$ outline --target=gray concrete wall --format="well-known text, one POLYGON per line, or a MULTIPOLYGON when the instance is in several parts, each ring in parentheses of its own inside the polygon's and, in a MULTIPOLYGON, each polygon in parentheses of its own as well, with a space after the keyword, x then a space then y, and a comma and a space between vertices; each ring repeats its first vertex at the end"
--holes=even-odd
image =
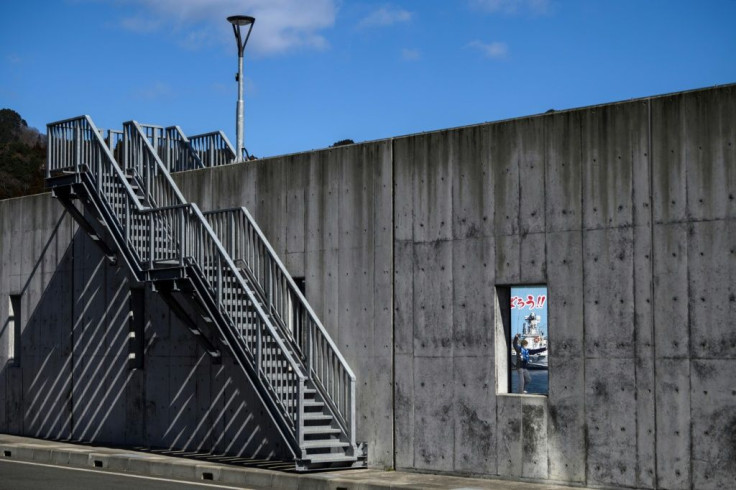
POLYGON ((732 485, 736 473, 729 463, 736 455, 735 329, 731 320, 735 311, 736 227, 736 87, 725 87, 394 139, 395 229, 396 467, 490 474, 506 477, 562 480, 594 485, 652 488, 715 488, 732 485), (548 397, 510 395, 491 388, 502 383, 506 349, 497 334, 498 310, 493 308, 495 285, 548 284, 549 292, 550 371, 548 397))
MULTIPOLYGON (((358 376, 358 439, 368 441, 370 465, 412 470, 574 482, 594 486, 657 488, 728 488, 736 478, 736 385, 732 380, 736 364, 736 290, 736 85, 286 156, 175 176, 184 194, 205 209, 248 206, 293 276, 306 277, 307 297, 358 376), (500 286, 546 283, 549 289, 550 396, 508 395, 505 380, 507 344, 500 327, 500 286)), ((33 313, 24 330, 22 368, 5 367, 0 374, 0 430, 46 437, 74 436, 138 443, 232 450, 270 433, 247 394, 246 380, 230 365, 214 366, 155 296, 147 292, 147 363, 144 371, 126 371, 119 356, 128 280, 124 273, 108 264, 47 195, 1 202, 2 296, 24 290, 25 310, 33 313), (55 416, 36 415, 51 406, 55 416)), ((6 318, 7 299, 0 301, 0 318, 6 318)))

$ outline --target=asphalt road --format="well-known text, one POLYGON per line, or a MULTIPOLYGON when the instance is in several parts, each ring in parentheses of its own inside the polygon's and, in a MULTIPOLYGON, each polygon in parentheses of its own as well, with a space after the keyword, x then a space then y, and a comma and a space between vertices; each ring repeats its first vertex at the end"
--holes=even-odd
POLYGON ((35 463, 7 460, 0 460, 0 490, 116 490, 194 490, 243 489, 247 488, 227 485, 190 482, 87 469, 73 468, 35 463))

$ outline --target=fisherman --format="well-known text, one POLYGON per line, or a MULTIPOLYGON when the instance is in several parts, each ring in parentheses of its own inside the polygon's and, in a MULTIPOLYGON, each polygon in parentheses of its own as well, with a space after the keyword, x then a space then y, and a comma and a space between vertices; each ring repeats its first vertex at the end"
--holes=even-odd
POLYGON ((548 349, 545 347, 534 349, 527 349, 528 341, 525 339, 521 340, 520 345, 518 341, 519 335, 518 333, 514 339, 513 346, 517 354, 517 367, 519 371, 519 393, 526 394, 525 386, 531 382, 531 377, 528 371, 529 356, 535 354, 543 352, 548 349))
POLYGON ((514 363, 514 367, 518 369, 521 365, 521 357, 520 342, 520 338, 521 334, 517 333, 514 338, 512 344, 514 350, 516 354, 516 358, 514 363))

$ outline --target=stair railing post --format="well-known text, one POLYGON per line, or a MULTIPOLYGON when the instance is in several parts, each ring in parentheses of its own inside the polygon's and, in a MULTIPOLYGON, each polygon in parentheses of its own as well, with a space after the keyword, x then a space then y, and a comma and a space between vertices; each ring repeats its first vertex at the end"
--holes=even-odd
POLYGON ((163 142, 164 148, 165 160, 164 164, 167 171, 170 172, 172 171, 172 148, 171 143, 172 141, 170 137, 169 132, 164 129, 162 132, 163 142))
POLYGON ((81 128, 77 122, 74 129, 75 130, 74 135, 74 152, 75 170, 76 174, 80 172, 81 162, 81 128))
POLYGON ((149 270, 153 270, 153 260, 154 238, 153 225, 154 221, 152 212, 149 212, 148 234, 149 238, 149 270))
POLYGON ((228 221, 229 241, 229 252, 232 257, 236 257, 235 252, 235 228, 234 213, 228 213, 227 217, 228 221))
POLYGON ((350 392, 350 410, 347 411, 346 416, 350 418, 348 425, 350 429, 350 441, 354 447, 356 443, 356 423, 355 419, 356 407, 356 384, 354 379, 350 378, 350 384, 349 388, 350 392))
POLYGON ((178 136, 170 131, 164 130, 166 151, 168 162, 166 166, 169 172, 181 170, 180 159, 180 148, 178 136))
POLYGON ((223 300, 222 293, 223 293, 222 269, 221 257, 218 253, 217 258, 217 295, 218 307, 222 307, 222 298, 223 300))
MULTIPOLYGON (((155 195, 151 185, 152 183, 151 165, 144 161, 143 152, 143 146, 142 141, 137 141, 137 148, 138 156, 137 160, 141 162, 141 165, 144 165, 144 171, 146 187, 147 193, 151 196, 155 195)), ((163 204, 157 200, 159 205, 163 204)), ((140 140, 140 135, 136 139, 140 140)))
POLYGON ((184 254, 185 228, 186 216, 185 214, 186 208, 180 208, 179 213, 180 226, 179 233, 179 266, 183 268, 184 262, 184 254))
POLYGON ((256 320, 256 355, 257 373, 257 377, 260 378, 262 370, 262 322, 258 317, 256 320))
POLYGON ((154 152, 154 153, 159 154, 160 141, 160 137, 157 128, 150 128, 150 137, 152 141, 151 141, 154 152))
POLYGON ((214 157, 214 144, 215 146, 214 136, 210 136, 209 139, 208 157, 209 165, 205 165, 208 166, 215 166, 213 165, 214 157))
POLYGON ((264 268, 265 272, 264 274, 266 278, 268 283, 267 292, 268 305, 267 306, 270 312, 272 310, 273 300, 273 290, 274 286, 273 281, 273 277, 271 271, 270 263, 266 259, 264 254, 264 268))
POLYGON ((91 170, 93 168, 96 173, 95 178, 96 176, 96 183, 97 191, 98 195, 102 193, 103 166, 102 159, 99 153, 99 148, 97 148, 95 162, 90 166, 91 170))
POLYGON ((308 355, 307 364, 307 375, 310 380, 312 380, 312 376, 314 357, 314 337, 315 333, 314 331, 315 323, 309 320, 308 325, 308 340, 307 357, 308 355))
POLYGON ((129 244, 130 238, 130 197, 126 195, 125 202, 125 231, 124 229, 125 237, 125 241, 126 245, 129 244))
POLYGON ((304 424, 304 399, 305 383, 304 379, 300 378, 297 387, 298 391, 297 396, 298 403, 297 412, 297 420, 295 424, 295 427, 297 431, 297 438, 300 447, 304 447, 304 432, 303 428, 304 424))
POLYGON ((129 146, 130 146, 129 136, 128 132, 124 126, 123 131, 123 160, 121 163, 124 170, 130 169, 130 150, 129 146))

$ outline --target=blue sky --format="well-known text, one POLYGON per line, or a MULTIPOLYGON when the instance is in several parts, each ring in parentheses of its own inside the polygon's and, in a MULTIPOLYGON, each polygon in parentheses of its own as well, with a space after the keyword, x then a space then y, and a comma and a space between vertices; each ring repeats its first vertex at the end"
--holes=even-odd
POLYGON ((46 123, 88 113, 100 128, 119 127, 128 120, 165 125, 178 124, 189 135, 222 128, 233 142, 237 62, 235 42, 226 16, 239 13, 257 17, 246 52, 246 146, 253 155, 268 156, 326 147, 343 138, 364 141, 588 105, 736 82, 736 0, 424 0, 381 2, 341 0, 21 0, 0 2, 0 106, 17 110, 30 124, 44 132, 46 123))

